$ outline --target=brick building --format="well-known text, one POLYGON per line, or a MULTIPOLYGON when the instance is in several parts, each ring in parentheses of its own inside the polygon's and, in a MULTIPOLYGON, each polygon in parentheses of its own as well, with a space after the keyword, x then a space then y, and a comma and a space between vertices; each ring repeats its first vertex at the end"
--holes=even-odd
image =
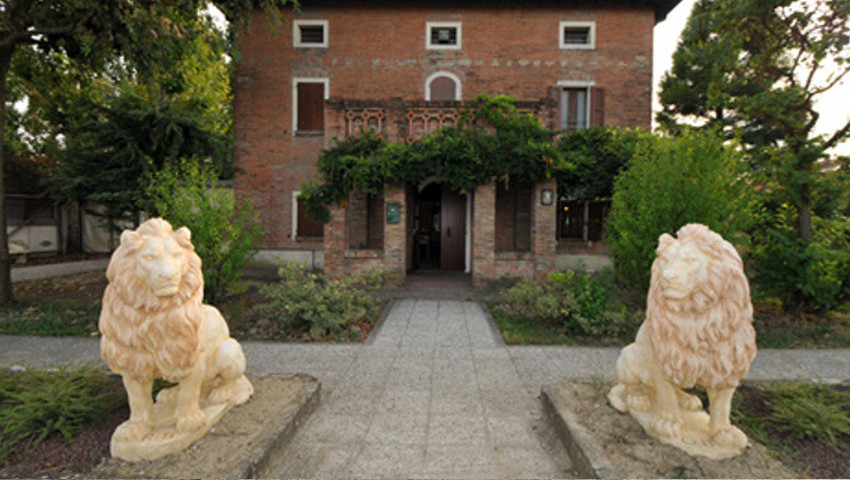
POLYGON ((321 264, 328 273, 337 274, 379 267, 400 276, 417 268, 465 271, 479 281, 510 275, 541 275, 555 268, 558 245, 577 235, 585 242, 598 233, 588 206, 571 209, 552 182, 535 185, 488 184, 464 195, 443 188, 438 177, 417 185, 388 184, 383 195, 369 197, 353 194, 345 206, 333 207, 331 223, 321 226, 307 216, 297 197, 302 182, 313 177, 319 151, 364 128, 375 129, 391 141, 405 142, 454 123, 464 102, 479 94, 509 94, 521 100, 520 108, 535 114, 552 128, 583 128, 593 125, 651 128, 652 28, 674 7, 678 0, 640 1, 512 1, 496 2, 303 0, 301 9, 278 28, 257 11, 239 38, 240 55, 235 82, 236 165, 245 171, 234 183, 238 195, 252 197, 267 232, 265 248, 321 264))

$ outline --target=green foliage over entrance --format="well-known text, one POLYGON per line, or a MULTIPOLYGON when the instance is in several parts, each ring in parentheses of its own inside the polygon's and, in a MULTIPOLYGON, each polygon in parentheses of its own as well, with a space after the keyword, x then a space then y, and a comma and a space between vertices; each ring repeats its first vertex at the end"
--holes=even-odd
POLYGON ((431 176, 438 177, 443 185, 451 190, 463 193, 495 180, 507 182, 514 180, 527 184, 539 182, 573 170, 573 164, 567 161, 553 143, 556 132, 543 127, 535 116, 518 112, 511 97, 500 95, 494 97, 478 96, 462 114, 457 126, 443 129, 427 137, 408 144, 389 144, 379 135, 367 132, 360 136, 349 138, 322 152, 318 161, 319 179, 303 186, 301 196, 315 217, 327 221, 329 217, 326 207, 331 204, 344 202, 350 192, 357 190, 367 194, 379 193, 387 181, 418 183, 431 176))

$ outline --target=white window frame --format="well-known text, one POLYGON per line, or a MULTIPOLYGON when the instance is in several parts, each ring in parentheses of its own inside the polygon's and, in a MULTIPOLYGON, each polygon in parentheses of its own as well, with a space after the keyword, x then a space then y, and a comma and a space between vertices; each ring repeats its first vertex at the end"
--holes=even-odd
POLYGON ((292 77, 292 124, 291 132, 294 137, 298 131, 297 119, 298 117, 298 83, 324 83, 324 100, 328 100, 330 97, 329 78, 325 77, 292 77))
POLYGON ((459 77, 454 73, 446 71, 440 71, 429 75, 425 81, 425 101, 431 101, 430 85, 435 78, 446 77, 450 78, 454 81, 456 86, 455 99, 457 101, 461 101, 462 97, 462 83, 459 77))
POLYGON ((293 26, 293 46, 296 48, 327 48, 329 41, 329 20, 301 19, 295 19, 292 24, 293 26), (313 43, 304 43, 301 41, 300 26, 323 26, 323 41, 321 44, 313 43))
POLYGON ((297 240, 298 232, 297 233, 298 219, 298 197, 302 190, 296 190, 292 192, 291 219, 291 238, 293 241, 297 240))
POLYGON ((425 36, 426 50, 462 50, 462 22, 426 22, 426 34, 425 36), (457 45, 447 45, 431 44, 431 30, 434 28, 444 28, 447 27, 454 27, 457 31, 457 45))
POLYGON ((565 50, 591 50, 595 49, 595 41, 596 25, 595 21, 559 21, 558 36, 558 40, 559 48, 565 50), (577 27, 587 27, 589 28, 587 44, 567 44, 564 40, 564 30, 567 28, 574 28, 577 27))
MULTIPOLYGON (((561 88, 561 94, 563 97, 563 89, 580 89, 582 88, 586 90, 585 121, 585 128, 590 128, 592 104, 592 88, 596 83, 593 81, 559 80, 556 85, 561 88)), ((561 127, 565 129, 566 127, 562 121, 561 115, 566 106, 562 104, 559 113, 559 120, 561 127)))

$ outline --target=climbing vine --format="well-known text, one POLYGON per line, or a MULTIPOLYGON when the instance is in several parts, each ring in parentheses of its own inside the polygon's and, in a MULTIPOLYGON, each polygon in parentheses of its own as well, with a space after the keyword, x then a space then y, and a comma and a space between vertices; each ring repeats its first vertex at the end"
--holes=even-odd
POLYGON ((555 132, 542 127, 536 117, 518 111, 511 97, 500 95, 494 97, 478 96, 462 114, 456 126, 442 129, 425 138, 406 144, 390 144, 374 132, 365 132, 358 136, 348 138, 321 152, 318 163, 318 178, 302 186, 301 198, 315 217, 324 221, 329 219, 327 205, 344 203, 350 192, 357 190, 367 194, 378 194, 388 181, 418 183, 431 176, 436 176, 450 189, 462 193, 472 190, 496 179, 506 182, 514 180, 524 183, 535 183, 554 176, 559 172, 571 170, 574 166, 565 160, 553 143, 555 132))
POLYGON ((462 194, 494 180, 532 184, 551 178, 556 178, 563 194, 575 198, 587 199, 610 198, 614 178, 631 157, 636 143, 641 138, 652 134, 637 131, 600 128, 560 132, 544 128, 535 116, 518 111, 512 97, 501 95, 491 97, 480 95, 462 113, 456 126, 442 129, 409 144, 389 143, 375 132, 364 132, 358 136, 348 138, 321 152, 318 162, 319 177, 302 186, 301 198, 316 218, 325 221, 329 219, 328 204, 344 204, 351 191, 360 191, 366 194, 380 194, 387 181, 418 183, 433 175, 450 189, 462 194))

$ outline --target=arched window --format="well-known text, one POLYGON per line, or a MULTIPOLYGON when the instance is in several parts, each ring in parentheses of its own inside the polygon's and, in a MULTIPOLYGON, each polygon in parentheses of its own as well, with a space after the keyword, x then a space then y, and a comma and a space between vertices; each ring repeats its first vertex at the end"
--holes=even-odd
POLYGON ((425 86, 425 101, 457 101, 461 100, 461 86, 460 79, 455 75, 449 72, 438 72, 428 77, 425 86))

